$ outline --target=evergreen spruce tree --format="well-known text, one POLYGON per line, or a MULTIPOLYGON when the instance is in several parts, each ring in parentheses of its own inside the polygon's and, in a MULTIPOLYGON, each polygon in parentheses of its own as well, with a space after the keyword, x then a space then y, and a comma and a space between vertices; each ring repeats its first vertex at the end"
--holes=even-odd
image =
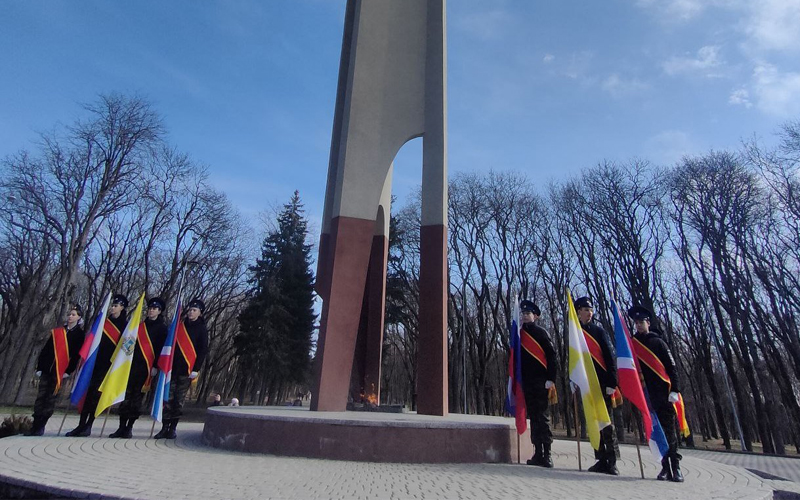
POLYGON ((262 244, 261 258, 250 269, 252 273, 250 294, 247 305, 239 317, 240 332, 235 342, 240 368, 245 376, 239 375, 252 393, 257 389, 269 395, 272 402, 279 391, 295 384, 302 385, 307 383, 310 374, 313 325, 316 317, 313 311, 313 275, 311 271, 311 245, 306 244, 307 224, 298 191, 295 191, 290 201, 279 215, 277 229, 268 234, 262 244))

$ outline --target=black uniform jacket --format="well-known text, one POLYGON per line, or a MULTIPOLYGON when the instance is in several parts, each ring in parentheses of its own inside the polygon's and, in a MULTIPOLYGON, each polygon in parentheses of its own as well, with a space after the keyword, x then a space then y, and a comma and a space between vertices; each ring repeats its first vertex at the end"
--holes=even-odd
POLYGON ((635 339, 641 342, 661 361, 671 382, 671 387, 649 367, 644 363, 640 363, 645 383, 651 402, 656 406, 662 406, 668 403, 667 399, 670 392, 679 392, 677 374, 674 361, 669 348, 664 340, 658 333, 650 332, 644 334, 637 332, 634 336, 635 339))
MULTIPOLYGON (((134 351, 132 361, 128 387, 140 390, 143 386, 149 376, 149 369, 137 337, 137 345, 134 351)), ((153 364, 155 366, 167 336, 167 326, 162 316, 160 314, 156 320, 145 319, 144 324, 149 335, 153 350, 154 357, 153 364)))
MULTIPOLYGON (((67 337, 69 357, 69 363, 66 369, 66 373, 71 374, 76 368, 79 358, 79 352, 84 340, 85 332, 81 326, 77 326, 67 330, 67 337)), ((55 355, 52 334, 48 336, 44 346, 38 358, 36 371, 41 371, 43 375, 48 374, 55 375, 55 355)))
POLYGON ((591 336, 600 346, 602 353, 605 369, 595 360, 593 359, 596 372, 604 394, 607 387, 616 388, 618 383, 616 356, 615 348, 611 341, 610 336, 598 322, 591 321, 587 324, 581 324, 583 330, 591 336))
POLYGON ((555 382, 558 371, 558 361, 550 335, 545 329, 531 322, 521 325, 524 332, 520 332, 521 336, 527 332, 535 340, 540 344, 547 360, 547 368, 545 369, 540 362, 536 359, 523 348, 521 350, 521 367, 523 382, 524 383, 530 380, 549 380, 555 382))
POLYGON ((186 361, 177 343, 175 347, 176 351, 173 360, 173 374, 186 374, 191 371, 198 371, 202 365, 206 356, 208 348, 208 333, 205 321, 201 316, 196 321, 190 321, 184 318, 184 324, 186 328, 188 335, 192 342, 197 356, 193 367, 187 367, 186 361))

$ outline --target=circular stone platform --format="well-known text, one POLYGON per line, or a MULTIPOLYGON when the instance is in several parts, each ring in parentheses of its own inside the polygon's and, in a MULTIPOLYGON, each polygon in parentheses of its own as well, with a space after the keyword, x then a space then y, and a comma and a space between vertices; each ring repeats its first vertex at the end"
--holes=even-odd
MULTIPOLYGON (((178 428, 178 440, 170 441, 148 439, 151 423, 143 418, 134 428, 134 438, 127 440, 103 438, 68 438, 55 436, 61 419, 53 418, 44 437, 12 437, 0 439, 0 498, 197 499, 202 498, 251 499, 476 499, 573 499, 600 500, 626 498, 656 498, 660 500, 713 499, 765 500, 773 497, 773 489, 799 491, 797 482, 763 479, 741 468, 696 458, 688 451, 682 463, 687 482, 680 484, 654 481, 659 465, 643 450, 645 480, 641 480, 634 446, 621 446, 622 459, 618 463, 621 475, 617 477, 578 471, 575 442, 557 440, 553 445, 554 470, 515 464, 425 464, 379 463, 312 459, 232 452, 208 447, 202 441, 202 424, 181 422, 178 428)), ((591 449, 585 443, 581 448, 585 468, 590 462, 591 449)), ((77 418, 69 416, 65 428, 77 425, 77 418)))
MULTIPOLYGON (((203 435, 206 444, 227 450, 300 457, 377 462, 428 463, 510 463, 518 460, 518 441, 512 418, 454 415, 446 417, 419 415, 415 413, 349 412, 313 412, 301 407, 217 407, 207 412, 203 435)), ((520 441, 523 455, 527 457, 533 454, 527 434, 520 441)))

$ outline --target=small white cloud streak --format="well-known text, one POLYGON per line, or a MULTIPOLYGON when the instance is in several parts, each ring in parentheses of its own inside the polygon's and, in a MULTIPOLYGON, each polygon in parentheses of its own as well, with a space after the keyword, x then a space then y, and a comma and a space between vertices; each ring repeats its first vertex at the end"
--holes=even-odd
POLYGON ((605 79, 601 84, 601 88, 613 96, 618 98, 641 92, 649 87, 648 85, 635 78, 629 79, 625 79, 614 73, 605 79))
POLYGON ((749 92, 744 88, 740 88, 735 90, 730 94, 728 102, 733 105, 741 105, 747 108, 752 108, 752 103, 750 100, 749 92))
POLYGON ((663 63, 662 67, 666 74, 673 76, 684 74, 702 76, 708 78, 719 77, 723 63, 719 55, 720 47, 712 45, 700 47, 695 57, 672 57, 663 63))

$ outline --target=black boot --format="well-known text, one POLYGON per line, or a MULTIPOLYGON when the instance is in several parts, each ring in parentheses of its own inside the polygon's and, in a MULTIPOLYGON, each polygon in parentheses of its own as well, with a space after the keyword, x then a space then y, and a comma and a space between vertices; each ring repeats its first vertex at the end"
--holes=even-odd
POLYGON ((72 430, 66 433, 65 436, 70 437, 88 437, 91 432, 91 423, 89 422, 89 418, 93 422, 94 418, 92 414, 88 412, 83 412, 80 414, 80 418, 78 426, 72 430), (88 426, 88 433, 87 430, 87 424, 88 426))
POLYGON ((656 479, 660 481, 668 480, 672 481, 672 473, 670 469, 669 457, 666 456, 661 459, 662 468, 661 472, 658 474, 656 479))
POLYGON ((169 434, 171 425, 172 419, 163 419, 162 423, 162 427, 160 431, 154 436, 154 439, 162 439, 167 438, 168 434, 169 434))
POLYGON ((596 472, 600 473, 605 472, 605 471, 607 467, 606 461, 603 459, 599 459, 594 465, 588 468, 589 473, 590 472, 596 472))
POLYGON ((680 469, 679 465, 681 456, 676 454, 676 455, 670 458, 671 474, 670 480, 674 482, 684 482, 684 478, 680 469))
POLYGON ((114 432, 109 435, 109 438, 124 438, 126 433, 129 419, 126 417, 120 416, 120 421, 119 428, 114 432))
POLYGON ((553 468, 553 464, 551 456, 551 443, 542 443, 542 457, 539 465, 546 468, 553 468))
POLYGON ((616 457, 612 449, 609 454, 606 460, 606 466, 603 472, 610 475, 618 476, 619 472, 616 463, 616 457))
POLYGON ((138 417, 134 417, 136 418, 129 418, 126 426, 124 435, 120 437, 125 439, 129 439, 132 438, 132 429, 135 422, 138 417))
POLYGON ((178 423, 179 419, 174 417, 171 421, 171 425, 170 425, 168 434, 165 437, 165 439, 176 439, 177 435, 176 432, 176 427, 178 423))
POLYGON ((526 462, 527 465, 537 466, 541 464, 542 454, 542 444, 534 444, 534 455, 529 459, 526 462))
POLYGON ((39 417, 34 416, 32 426, 28 431, 23 434, 26 436, 41 436, 43 435, 46 423, 46 420, 39 417))

